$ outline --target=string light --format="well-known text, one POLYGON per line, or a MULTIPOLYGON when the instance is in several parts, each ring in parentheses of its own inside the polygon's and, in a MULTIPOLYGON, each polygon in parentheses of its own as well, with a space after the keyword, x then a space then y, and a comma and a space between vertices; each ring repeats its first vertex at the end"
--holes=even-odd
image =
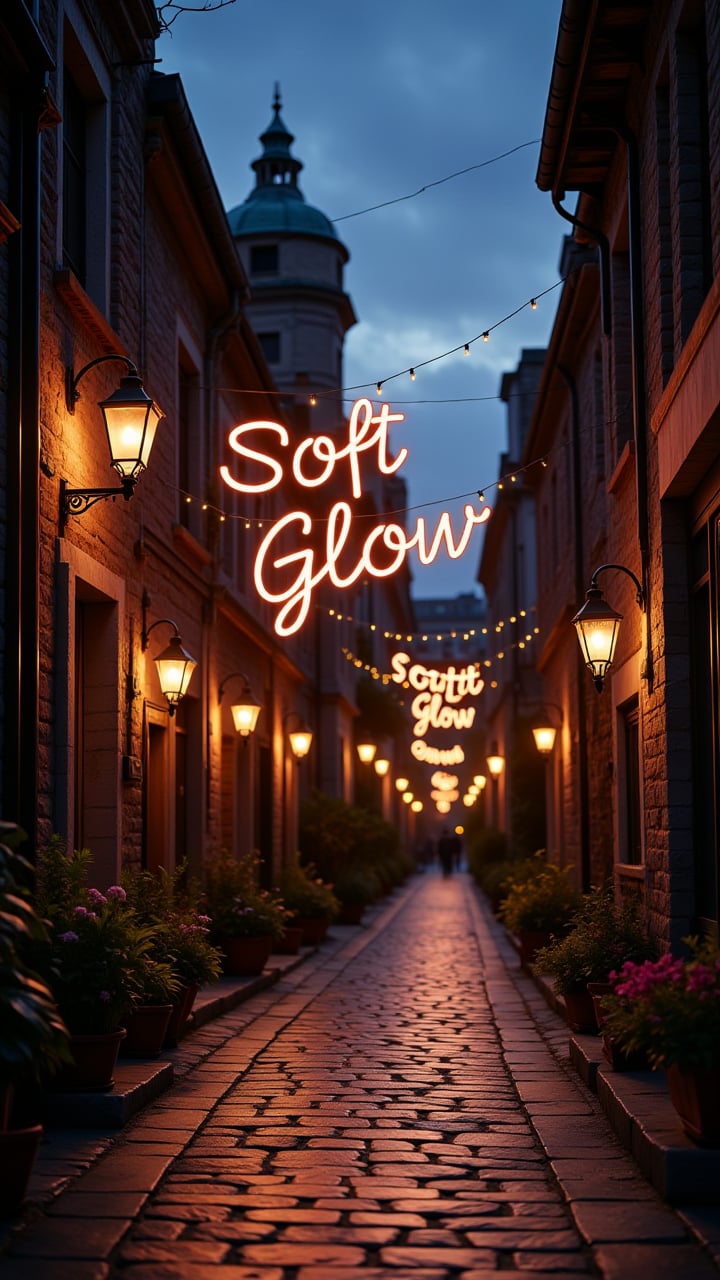
POLYGON ((382 394, 382 382, 378 381, 376 387, 377 394, 380 395, 382 394))
POLYGON ((488 343, 489 341, 489 331, 485 331, 484 333, 483 331, 482 338, 483 342, 488 343))
POLYGON ((315 394, 311 394, 309 398, 309 403, 311 407, 315 407, 317 404, 317 398, 315 394))
POLYGON ((415 369, 411 368, 409 372, 410 374, 410 380, 414 382, 416 379, 415 369))
POLYGON ((469 357, 470 353, 470 345, 467 343, 465 343, 464 348, 464 355, 469 357))
POLYGON ((537 301, 534 297, 530 301, 530 306, 532 310, 537 310, 537 301))

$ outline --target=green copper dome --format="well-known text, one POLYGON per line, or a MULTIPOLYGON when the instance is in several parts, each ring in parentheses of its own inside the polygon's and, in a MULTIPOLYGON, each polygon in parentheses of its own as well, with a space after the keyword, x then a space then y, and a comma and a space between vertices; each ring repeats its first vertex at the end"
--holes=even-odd
POLYGON ((281 118, 279 89, 276 84, 272 120, 260 139, 264 152, 251 164, 256 176, 256 186, 243 203, 230 210, 228 217, 233 236, 243 236, 284 233, 319 236, 339 240, 331 221, 319 210, 307 204, 297 182, 302 163, 291 154, 290 148, 294 139, 281 118))

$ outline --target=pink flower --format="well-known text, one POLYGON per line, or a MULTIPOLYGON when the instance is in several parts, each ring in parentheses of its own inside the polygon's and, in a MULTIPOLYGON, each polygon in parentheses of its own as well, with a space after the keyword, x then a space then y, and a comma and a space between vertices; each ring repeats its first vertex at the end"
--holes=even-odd
POLYGON ((98 890, 94 888, 90 888, 87 892, 88 900, 95 906, 101 906, 107 904, 107 898, 98 890))
POLYGON ((126 891, 120 885, 111 885, 107 891, 107 899, 125 902, 127 898, 126 891))

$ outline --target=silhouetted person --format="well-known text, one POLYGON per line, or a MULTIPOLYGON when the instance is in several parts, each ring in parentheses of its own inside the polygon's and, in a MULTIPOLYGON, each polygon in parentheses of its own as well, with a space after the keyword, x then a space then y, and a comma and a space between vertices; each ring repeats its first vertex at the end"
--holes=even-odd
POLYGON ((437 850, 443 876, 447 877, 451 875, 453 868, 455 845, 457 837, 450 835, 447 828, 443 828, 442 833, 438 841, 437 850))

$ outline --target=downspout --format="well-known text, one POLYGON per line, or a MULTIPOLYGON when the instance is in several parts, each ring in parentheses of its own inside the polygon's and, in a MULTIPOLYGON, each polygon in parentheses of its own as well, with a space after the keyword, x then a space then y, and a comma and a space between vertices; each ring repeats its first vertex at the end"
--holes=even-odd
POLYGON ((650 574, 647 461, 646 363, 645 356, 640 205, 640 169, 637 142, 632 132, 627 127, 616 130, 626 145, 628 176, 628 212, 632 370, 633 423, 636 471, 637 533, 641 559, 641 579, 645 601, 646 652, 642 675, 647 681, 648 692, 652 692, 654 675, 651 640, 651 587, 650 574))
POLYGON ((609 241, 603 232, 586 224, 561 206, 560 201, 564 197, 564 193, 559 193, 552 189, 551 196, 553 206, 560 216, 577 228, 583 231, 598 245, 600 260, 601 290, 601 312, 603 333, 608 337, 612 330, 611 287, 611 258, 609 241))
POLYGON ((39 409, 39 326, 41 201, 40 180, 40 134, 47 93, 47 72, 41 72, 14 98, 17 105, 11 117, 11 198, 21 223, 9 246, 8 400, 6 581, 7 585, 5 685, 6 709, 5 753, 3 763, 3 814, 10 820, 17 820, 27 835, 30 848, 35 849, 37 841, 39 754, 39 507, 40 448, 39 409))
MULTIPOLYGON (((576 644, 576 679, 578 710, 578 746, 580 821, 580 867, 583 892, 589 892, 591 884, 588 760, 588 748, 586 714, 586 691, 585 666, 581 652, 576 644)), ((582 600, 585 590, 585 571, 582 509, 582 478, 580 444, 580 413, 577 385, 569 369, 559 363, 555 366, 566 384, 569 392, 571 407, 573 508, 574 512, 574 580, 575 597, 582 600)))

